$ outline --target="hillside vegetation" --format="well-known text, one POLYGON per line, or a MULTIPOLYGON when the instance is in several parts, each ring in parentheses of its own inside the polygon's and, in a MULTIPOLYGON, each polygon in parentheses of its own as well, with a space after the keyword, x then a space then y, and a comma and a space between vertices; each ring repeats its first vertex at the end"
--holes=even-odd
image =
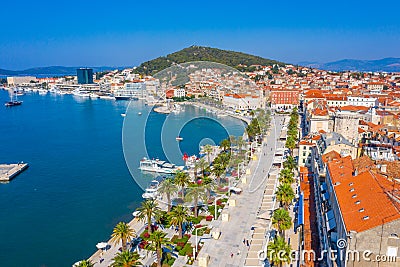
POLYGON ((139 67, 136 68, 136 73, 151 75, 169 67, 175 63, 183 63, 195 61, 211 61, 227 65, 236 68, 241 71, 250 71, 256 69, 250 65, 272 65, 274 64, 283 65, 284 63, 277 61, 239 52, 224 50, 215 48, 196 46, 192 46, 177 52, 142 63, 139 67))

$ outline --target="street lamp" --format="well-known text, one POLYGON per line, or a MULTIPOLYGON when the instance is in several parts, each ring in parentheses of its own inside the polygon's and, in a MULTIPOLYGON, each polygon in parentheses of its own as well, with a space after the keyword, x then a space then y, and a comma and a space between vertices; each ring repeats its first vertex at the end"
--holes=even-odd
POLYGON ((252 156, 253 154, 253 144, 256 144, 257 146, 257 142, 255 141, 253 141, 250 146, 250 151, 252 156))
POLYGON ((241 164, 243 169, 244 163, 245 162, 240 162, 239 164, 238 162, 238 179, 240 179, 240 166, 241 164))
POLYGON ((214 201, 214 220, 218 219, 217 218, 217 200, 222 199, 220 198, 225 198, 225 195, 221 195, 221 196, 215 198, 214 201))
POLYGON ((245 154, 245 158, 247 162, 248 157, 250 158, 252 156, 248 156, 248 154, 249 153, 251 153, 251 151, 247 151, 245 154))
POLYGON ((198 241, 197 230, 207 227, 209 226, 201 226, 203 227, 196 228, 195 231, 195 243, 196 241, 195 249, 195 253, 194 257, 195 259, 197 258, 198 248, 198 241))

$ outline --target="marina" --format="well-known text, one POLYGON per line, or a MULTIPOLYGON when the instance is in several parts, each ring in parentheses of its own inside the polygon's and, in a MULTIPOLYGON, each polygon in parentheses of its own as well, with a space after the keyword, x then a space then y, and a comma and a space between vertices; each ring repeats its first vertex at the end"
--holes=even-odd
MULTIPOLYGON (((89 257, 96 249, 97 243, 108 239, 116 223, 132 220, 132 213, 140 204, 144 190, 155 177, 139 170, 139 161, 145 156, 166 161, 159 138, 165 115, 152 112, 150 117, 146 119, 151 106, 146 106, 144 100, 132 101, 127 112, 128 101, 114 101, 92 100, 88 97, 77 97, 70 94, 54 94, 40 95, 36 92, 30 92, 18 98, 24 101, 23 108, 0 108, 0 116, 7 127, 0 127, 1 144, 0 150, 8 153, 0 153, 0 162, 9 163, 21 161, 29 162, 30 168, 10 183, 0 186, 0 201, 3 214, 8 214, 0 221, 0 244, 3 248, 0 252, 0 260, 3 266, 24 266, 28 257, 30 266, 70 266, 78 260, 89 257), (121 131, 123 124, 134 129, 143 128, 146 121, 148 129, 145 136, 135 129, 129 139, 122 141, 132 155, 126 155, 131 172, 127 168, 122 148, 121 131), (147 151, 141 151, 137 145, 145 140, 151 140, 147 144, 147 151), (31 249, 24 250, 24 257, 21 257, 20 240, 31 249), (137 178, 143 175, 143 186, 139 187, 131 175, 137 178), (31 227, 24 227, 29 220, 31 227), (129 112, 125 119, 120 116, 129 112)), ((207 129, 192 126, 183 128, 181 135, 186 139, 181 143, 181 150, 189 155, 198 154, 200 141, 210 136, 218 143, 227 136, 218 124, 208 120, 196 120, 201 125, 209 124, 207 129)), ((178 133, 172 130, 180 128, 179 124, 199 114, 200 109, 190 106, 183 106, 184 111, 178 114, 171 114, 173 124, 166 133, 166 151, 170 151, 175 144, 178 133)), ((233 135, 241 135, 244 131, 240 121, 226 117, 223 122, 233 135)), ((180 165, 184 165, 181 154, 175 154, 167 161, 180 165)), ((0 89, 0 103, 9 100, 8 92, 0 89)))
POLYGON ((0 182, 9 182, 21 173, 28 168, 29 165, 26 163, 19 163, 15 164, 0 164, 0 182))

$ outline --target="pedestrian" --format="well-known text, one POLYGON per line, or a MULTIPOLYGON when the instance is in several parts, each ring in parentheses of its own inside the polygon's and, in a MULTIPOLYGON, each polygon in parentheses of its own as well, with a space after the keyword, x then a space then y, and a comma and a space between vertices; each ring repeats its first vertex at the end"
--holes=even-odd
POLYGON ((234 255, 232 251, 231 253, 231 257, 232 259, 234 255))
POLYGON ((241 252, 240 249, 238 249, 237 254, 238 255, 240 255, 241 252))
POLYGON ((246 239, 244 237, 243 242, 244 246, 246 243, 246 239))
POLYGON ((249 244, 249 242, 250 241, 246 240, 247 247, 251 246, 249 244))

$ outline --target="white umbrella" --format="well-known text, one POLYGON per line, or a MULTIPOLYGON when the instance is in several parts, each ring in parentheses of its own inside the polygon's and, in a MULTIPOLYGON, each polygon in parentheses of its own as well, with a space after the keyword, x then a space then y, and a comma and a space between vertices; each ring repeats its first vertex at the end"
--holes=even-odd
POLYGON ((79 266, 79 264, 83 261, 79 261, 75 263, 71 266, 74 267, 79 266))
POLYGON ((99 243, 95 246, 99 249, 104 249, 109 245, 105 242, 101 242, 99 243))

